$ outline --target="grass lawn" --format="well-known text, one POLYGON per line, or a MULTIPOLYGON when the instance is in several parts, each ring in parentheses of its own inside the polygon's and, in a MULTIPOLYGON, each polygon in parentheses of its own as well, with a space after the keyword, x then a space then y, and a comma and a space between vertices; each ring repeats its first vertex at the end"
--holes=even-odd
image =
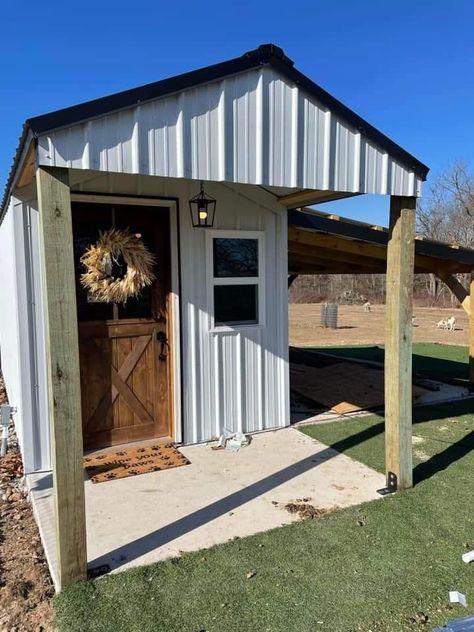
MULTIPOLYGON (((357 507, 339 511, 319 519, 305 521, 172 560, 71 586, 55 599, 59 632, 171 632, 318 631, 332 632, 430 630, 452 618, 464 616, 474 610, 474 567, 464 564, 460 557, 463 552, 474 548, 473 496, 474 444, 474 403, 469 401, 417 410, 414 428, 415 487, 411 490, 357 507), (448 606, 448 591, 455 589, 467 594, 469 609, 448 606)), ((383 472, 383 418, 373 415, 335 423, 304 427, 305 433, 383 472)))
MULTIPOLYGON (((445 379, 464 386, 467 381, 469 374, 468 364, 469 352, 467 347, 454 345, 444 345, 432 343, 413 343, 413 371, 427 377, 445 379)), ((366 346, 357 345, 349 347, 312 347, 311 350, 334 354, 342 357, 363 359, 383 363, 384 359, 384 349, 382 345, 366 346)))

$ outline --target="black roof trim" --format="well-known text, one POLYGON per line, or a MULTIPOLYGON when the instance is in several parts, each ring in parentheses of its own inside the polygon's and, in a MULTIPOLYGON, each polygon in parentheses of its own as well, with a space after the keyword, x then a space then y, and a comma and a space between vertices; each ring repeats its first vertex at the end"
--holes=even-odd
MULTIPOLYGON (((35 136, 60 128, 126 108, 170 94, 194 87, 267 64, 272 66, 288 79, 304 89, 322 104, 345 120, 403 164, 425 181, 429 168, 303 74, 294 67, 294 63, 281 48, 273 44, 265 44, 236 58, 149 84, 27 119, 22 139, 26 138, 26 130, 31 129, 35 136)), ((17 151, 17 157, 7 183, 6 193, 2 202, 3 211, 14 176, 14 168, 23 148, 21 143, 17 151)))
POLYGON ((240 57, 134 88, 63 109, 28 119, 26 122, 37 135, 62 127, 129 107, 164 96, 194 87, 254 68, 264 64, 269 64, 277 60, 288 68, 294 64, 284 53, 281 48, 268 44, 246 53, 240 57))
MULTIPOLYGON (((347 221, 342 218, 338 219, 332 219, 303 210, 288 210, 288 224, 295 227, 339 236, 354 240, 369 242, 383 247, 387 247, 389 235, 388 230, 377 230, 368 225, 347 221)), ((415 239, 415 253, 423 256, 453 261, 470 266, 474 266, 474 250, 468 248, 456 247, 454 249, 451 245, 424 239, 415 239)))
POLYGON ((429 168, 414 157, 295 68, 292 60, 287 57, 282 49, 272 44, 265 44, 237 58, 139 87, 29 119, 26 121, 36 135, 128 107, 163 96, 248 70, 263 64, 268 64, 316 98, 319 102, 340 116, 369 138, 382 147, 425 180, 429 168))

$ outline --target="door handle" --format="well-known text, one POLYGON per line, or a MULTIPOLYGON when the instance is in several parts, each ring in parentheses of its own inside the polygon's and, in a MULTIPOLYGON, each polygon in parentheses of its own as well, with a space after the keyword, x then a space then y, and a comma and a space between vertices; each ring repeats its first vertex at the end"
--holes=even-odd
POLYGON ((156 342, 161 345, 159 355, 159 359, 162 361, 166 361, 167 357, 167 347, 169 346, 167 336, 164 331, 156 331, 155 336, 156 342))

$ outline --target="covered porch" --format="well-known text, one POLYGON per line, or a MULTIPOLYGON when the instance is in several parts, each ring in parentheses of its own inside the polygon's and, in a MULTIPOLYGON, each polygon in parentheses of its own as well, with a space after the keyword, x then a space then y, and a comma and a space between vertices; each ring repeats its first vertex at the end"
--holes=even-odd
MULTIPOLYGON (((184 534, 197 515, 196 534, 202 517, 212 528, 204 538, 220 540, 234 511, 256 510, 266 528, 290 519, 268 509, 269 491, 283 485, 278 502, 286 502, 309 487, 329 494, 332 477, 340 478, 327 499, 328 504, 350 504, 343 470, 352 471, 361 493, 354 502, 375 497, 381 477, 348 462, 330 472, 343 458, 299 437, 289 426, 287 285, 288 281, 288 209, 366 193, 390 195, 390 213, 386 244, 387 303, 385 384, 386 486, 392 492, 412 486, 411 423, 411 330, 416 202, 429 169, 294 68, 292 61, 278 47, 267 45, 228 62, 27 121, 7 189, 2 216, 12 222, 26 253, 25 294, 37 292, 39 301, 30 303, 20 324, 24 329, 25 376, 29 378, 31 413, 23 422, 28 430, 24 458, 31 460, 31 492, 51 520, 43 534, 58 588, 87 577, 87 563, 120 565, 121 546, 133 560, 167 553, 168 532, 177 546, 192 547, 184 534), (142 329, 147 323, 133 321, 135 337, 155 350, 168 371, 159 386, 160 398, 131 396, 127 382, 135 344, 123 362, 109 366, 108 392, 86 421, 95 420, 103 400, 107 414, 119 395, 141 422, 159 411, 166 392, 170 439, 187 444, 211 440, 227 425, 246 432, 271 431, 256 437, 255 444, 238 454, 243 472, 233 479, 221 465, 213 488, 213 469, 203 470, 192 486, 192 476, 207 448, 186 446, 198 464, 123 481, 114 481, 90 490, 84 483, 84 398, 93 390, 84 388, 81 342, 91 342, 81 334, 74 218, 76 205, 105 205, 110 211, 127 204, 138 217, 138 207, 169 210, 169 261, 171 273, 163 300, 165 315, 149 313, 154 329, 142 329), (120 503, 139 525, 146 503, 136 505, 134 490, 141 489, 144 498, 152 480, 154 504, 143 532, 127 521, 110 542, 95 529, 107 490, 120 490, 106 518, 118 530, 120 503), (252 241, 254 270, 221 276, 216 268, 215 239, 252 241), (204 229, 191 221, 187 204, 199 190, 199 180, 218 204, 215 224, 204 229), (215 297, 228 295, 214 288, 234 286, 233 301, 240 289, 249 299, 234 320, 217 313, 215 297), (171 479, 188 478, 178 505, 172 511, 173 497, 171 479), (154 522, 164 549, 151 552, 150 524, 154 522), (37 454, 50 458, 52 475, 38 474, 37 454), (36 390, 38 366, 43 373, 39 398, 36 390), (163 480, 170 480, 170 488, 158 495, 163 480), (29 357, 29 344, 36 345, 36 357, 29 357), (198 503, 187 507, 187 494, 198 503), (51 511, 50 479, 55 517, 51 511), (262 459, 254 458, 262 445, 262 459)), ((130 329, 115 313, 105 320, 111 339, 130 329)), ((105 428, 108 436, 122 436, 121 427, 105 428)))
MULTIPOLYGON (((251 444, 237 452, 227 450, 215 451, 207 444, 181 447, 180 451, 189 459, 190 464, 182 467, 96 484, 87 477, 84 484, 87 534, 87 564, 91 576, 155 562, 275 528, 299 520, 298 505, 303 511, 314 510, 320 514, 380 498, 376 491, 384 487, 384 476, 370 468, 312 439, 292 427, 253 435, 251 444)), ((60 585, 54 517, 54 498, 51 472, 28 475, 28 485, 54 583, 60 585)))

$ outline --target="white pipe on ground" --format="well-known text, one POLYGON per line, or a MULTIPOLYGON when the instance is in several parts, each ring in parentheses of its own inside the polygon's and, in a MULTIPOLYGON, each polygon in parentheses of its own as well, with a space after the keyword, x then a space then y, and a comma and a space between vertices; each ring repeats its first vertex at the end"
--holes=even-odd
POLYGON ((8 448, 8 430, 10 419, 12 414, 16 412, 16 408, 7 404, 0 405, 0 426, 2 430, 1 434, 0 447, 0 456, 4 456, 7 452, 8 448))

